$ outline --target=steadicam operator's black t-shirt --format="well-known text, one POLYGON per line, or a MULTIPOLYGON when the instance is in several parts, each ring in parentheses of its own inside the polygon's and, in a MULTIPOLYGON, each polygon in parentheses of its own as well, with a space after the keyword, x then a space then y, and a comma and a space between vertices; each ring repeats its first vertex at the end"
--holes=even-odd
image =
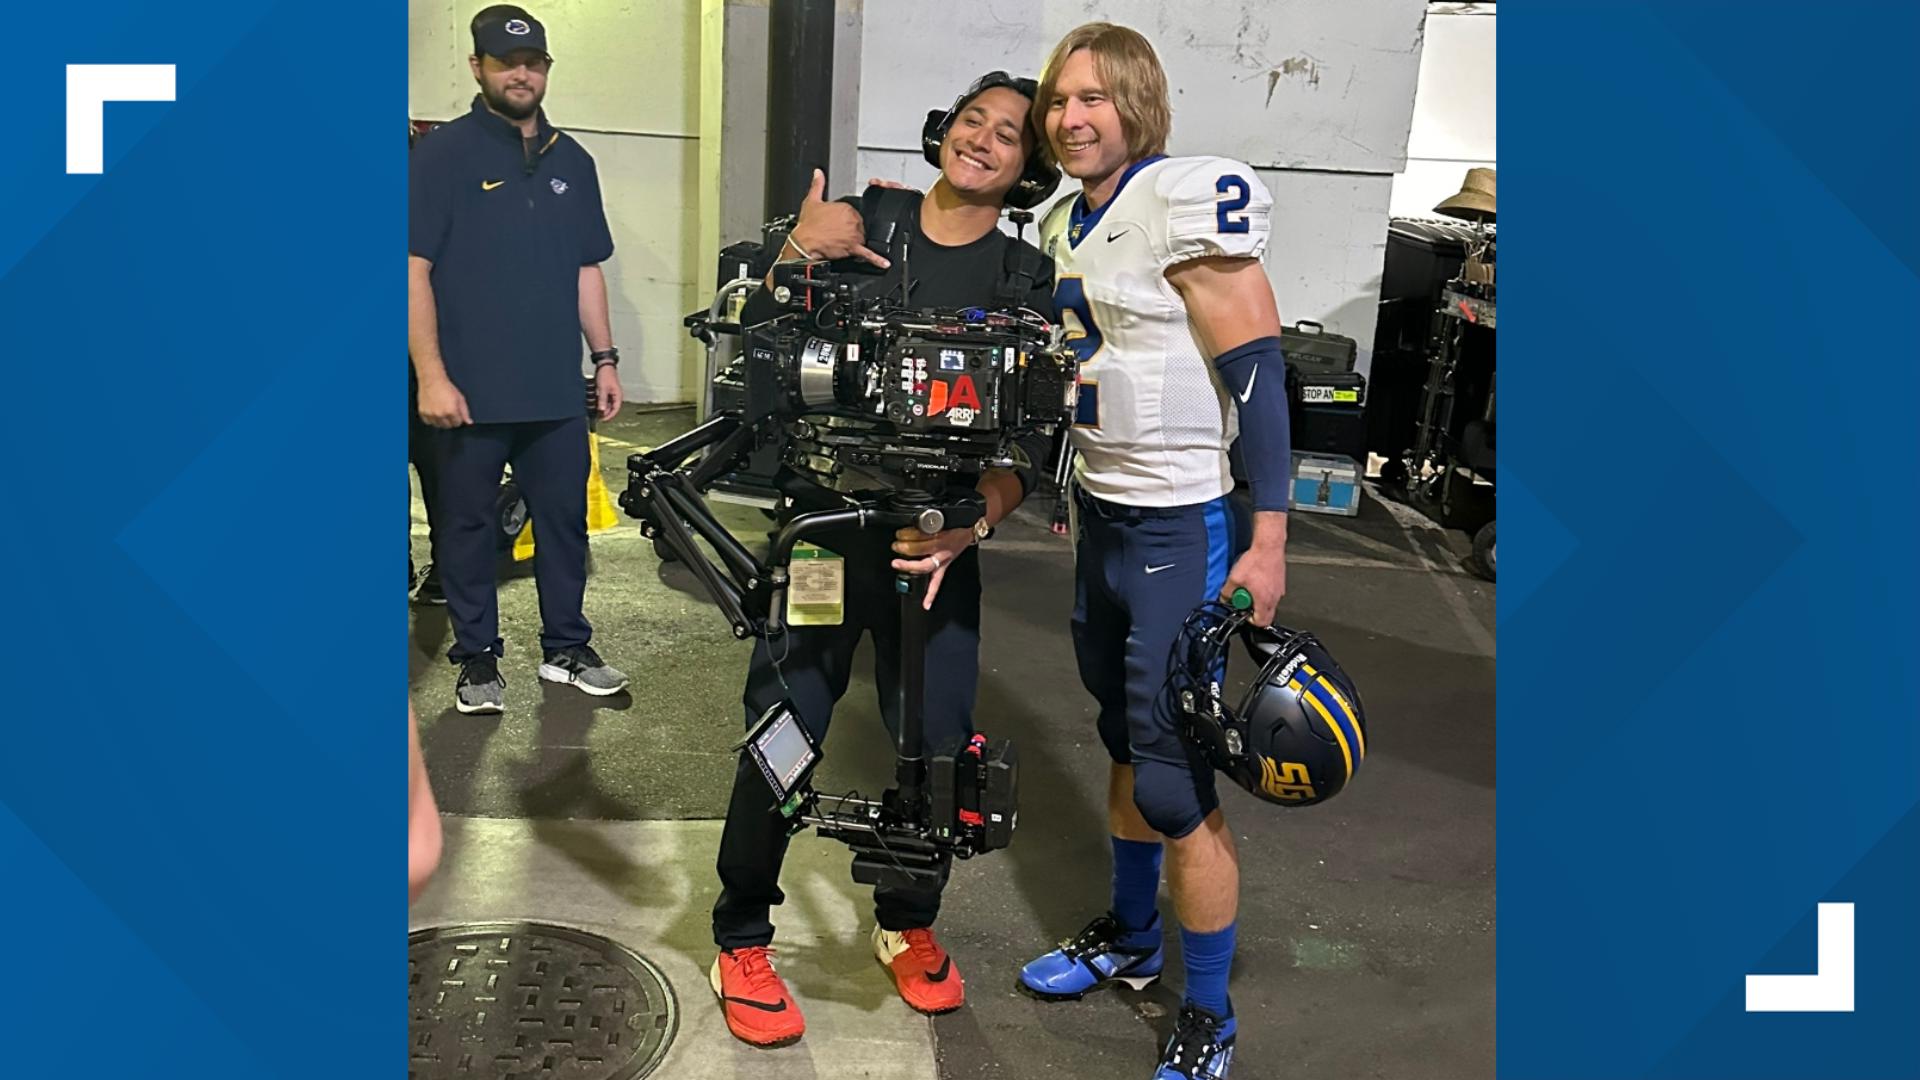
MULTIPOLYGON (((907 229, 906 256, 882 273, 856 257, 834 261, 834 272, 874 270, 860 290, 861 296, 900 295, 903 273, 911 277, 905 301, 915 309, 983 307, 991 305, 998 294, 1007 264, 1007 244, 1024 244, 1038 268, 1024 305, 1053 320, 1053 262, 1024 240, 1018 240, 995 228, 973 242, 958 246, 942 245, 920 234, 917 209, 907 229)), ((748 325, 774 317, 779 310, 763 289, 752 294, 742 317, 748 325)), ((865 214, 861 197, 850 196, 840 200, 865 214)))
MULTIPOLYGON (((921 234, 917 210, 910 216, 904 258, 896 258, 886 271, 873 273, 859 290, 861 296, 901 295, 902 281, 908 281, 906 301, 914 309, 949 309, 994 306, 1009 267, 1008 245, 1018 243, 1029 248, 1030 265, 1037 267, 1023 305, 1051 320, 1057 320, 1053 299, 1053 263, 1030 245, 995 228, 971 243, 958 246, 941 245, 921 234)), ((838 497, 783 468, 781 486, 799 510, 816 509, 839 502, 838 497)), ((749 326, 776 316, 779 310, 763 288, 751 295, 741 318, 749 326)), ((1016 441, 1035 469, 1045 468, 1051 440, 1045 433, 1032 433, 1016 441)), ((854 258, 833 263, 836 273, 869 266, 854 258)), ((953 481, 970 489, 977 481, 977 477, 961 476, 953 481)), ((841 201, 863 210, 861 197, 851 196, 841 201)))

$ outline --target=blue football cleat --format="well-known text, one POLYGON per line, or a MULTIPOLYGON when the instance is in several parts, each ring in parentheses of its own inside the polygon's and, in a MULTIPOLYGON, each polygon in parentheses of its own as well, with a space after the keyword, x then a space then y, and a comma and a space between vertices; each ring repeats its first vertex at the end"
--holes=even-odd
POLYGON ((1164 952, 1158 916, 1146 930, 1134 933, 1123 929, 1111 912, 1097 917, 1076 936, 1023 967, 1019 981, 1023 990, 1044 1000, 1074 1000, 1105 982, 1117 981, 1139 991, 1158 979, 1164 966, 1164 952), (1127 938, 1139 943, 1151 935, 1151 945, 1127 944, 1127 938))
POLYGON ((1226 1080, 1234 1049, 1237 1025, 1233 1017, 1223 1019, 1196 1005, 1188 1003, 1181 1010, 1172 1036, 1164 1049, 1153 1080, 1226 1080))

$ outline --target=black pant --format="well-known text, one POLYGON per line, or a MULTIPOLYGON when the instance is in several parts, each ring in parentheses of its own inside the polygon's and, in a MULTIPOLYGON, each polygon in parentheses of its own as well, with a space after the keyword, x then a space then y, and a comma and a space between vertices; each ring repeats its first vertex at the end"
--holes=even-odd
POLYGON ((448 657, 455 663, 489 652, 501 656, 495 570, 499 551, 497 501, 504 466, 509 463, 534 525, 536 578, 542 622, 541 647, 546 651, 589 643, 592 631, 583 613, 587 550, 587 486, 590 457, 585 416, 565 420, 471 425, 437 431, 432 466, 436 479, 433 546, 455 640, 448 657))
MULTIPOLYGON (((869 529, 834 535, 819 542, 846 558, 845 620, 839 626, 794 627, 775 640, 771 656, 766 639, 756 642, 743 698, 748 726, 781 700, 789 700, 817 742, 824 746, 833 707, 847 689, 854 653, 863 633, 872 632, 876 657, 875 677, 882 713, 890 736, 896 740, 899 725, 900 601, 890 560, 891 529, 869 529)), ((717 863, 723 890, 713 910, 714 940, 725 950, 766 944, 774 938, 769 909, 785 900, 777 881, 789 842, 786 826, 765 780, 743 753, 737 769, 717 863)), ((980 582, 977 551, 970 549, 949 566, 931 611, 925 613, 927 628, 924 695, 926 753, 958 750, 972 734, 971 715, 977 689, 980 610, 980 582)), ((931 926, 937 916, 948 867, 943 864, 938 885, 919 890, 885 886, 875 888, 875 915, 881 927, 895 932, 931 926)))

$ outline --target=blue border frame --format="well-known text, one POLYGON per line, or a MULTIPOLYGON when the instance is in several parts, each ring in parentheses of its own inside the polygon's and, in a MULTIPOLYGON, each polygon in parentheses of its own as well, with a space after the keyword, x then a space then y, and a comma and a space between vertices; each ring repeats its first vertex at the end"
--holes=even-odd
POLYGON ((0 752, 0 881, 11 977, 0 981, 8 1076, 337 1077, 342 1070, 397 1076, 403 1067, 404 635, 399 589, 403 515, 404 284, 406 6, 371 1, 167 4, 10 5, 10 130, 0 172, 0 327, 4 327, 11 566, 0 588, 13 639, 5 653, 11 697, 0 752), (106 105, 104 173, 65 174, 65 64, 175 64, 175 101, 106 105))
POLYGON ((1910 323, 1920 304, 1920 217, 1913 191, 1920 13, 1910 5, 1675 2, 1590 5, 1506 4, 1499 43, 1505 189, 1502 552, 1499 598, 1499 1060, 1502 1079, 1919 1077, 1920 863, 1920 709, 1915 680, 1916 521, 1911 445, 1920 386, 1910 323), (1816 903, 1857 905, 1856 1012, 1807 1015, 1746 1013, 1744 975, 1813 973, 1816 903))

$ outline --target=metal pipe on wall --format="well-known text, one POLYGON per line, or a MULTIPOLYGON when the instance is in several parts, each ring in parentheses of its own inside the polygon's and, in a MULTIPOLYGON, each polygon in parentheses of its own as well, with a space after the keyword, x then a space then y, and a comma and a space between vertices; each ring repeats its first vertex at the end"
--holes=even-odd
POLYGON ((831 146, 831 113, 833 94, 834 0, 772 0, 768 23, 767 144, 764 202, 766 221, 796 211, 810 184, 812 169, 827 170, 831 146))

